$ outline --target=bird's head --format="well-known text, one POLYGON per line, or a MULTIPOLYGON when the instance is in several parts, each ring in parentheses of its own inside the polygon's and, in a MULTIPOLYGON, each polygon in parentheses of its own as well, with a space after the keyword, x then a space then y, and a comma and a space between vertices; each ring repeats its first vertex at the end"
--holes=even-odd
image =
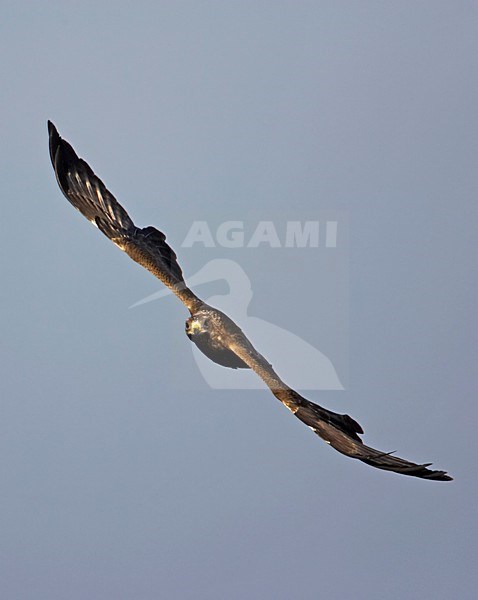
POLYGON ((187 319, 185 325, 185 330, 187 335, 191 340, 192 336, 203 334, 208 332, 208 326, 209 320, 207 316, 203 315, 195 315, 187 319))

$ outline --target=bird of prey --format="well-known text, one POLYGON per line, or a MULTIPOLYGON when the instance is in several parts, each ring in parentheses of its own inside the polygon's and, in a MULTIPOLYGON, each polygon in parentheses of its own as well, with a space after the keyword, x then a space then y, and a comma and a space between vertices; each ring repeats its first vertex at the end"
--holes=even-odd
POLYGON ((365 445, 359 436, 363 431, 360 425, 348 415, 335 413, 308 400, 284 383, 266 359, 253 346, 236 323, 222 312, 206 304, 187 287, 174 250, 169 246, 163 233, 152 226, 141 228, 136 227, 128 214, 86 162, 78 156, 70 144, 61 138, 55 126, 48 122, 50 156, 59 187, 67 200, 117 246, 164 283, 183 303, 189 311, 190 315, 186 322, 186 334, 208 358, 221 365, 231 368, 250 368, 263 380, 277 399, 299 419, 335 449, 341 453, 377 468, 429 480, 448 481, 452 479, 445 471, 428 469, 431 463, 417 464, 398 457, 392 453, 379 451, 365 445))

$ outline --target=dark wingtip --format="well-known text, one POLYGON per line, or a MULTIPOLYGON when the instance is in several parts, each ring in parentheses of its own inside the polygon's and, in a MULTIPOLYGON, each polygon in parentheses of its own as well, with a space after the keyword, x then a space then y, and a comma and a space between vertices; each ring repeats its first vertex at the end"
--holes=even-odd
POLYGON ((440 481, 452 481, 453 478, 447 474, 447 472, 439 470, 432 470, 427 468, 433 464, 431 463, 426 463, 419 466, 418 475, 426 479, 440 481))
POLYGON ((54 167, 55 165, 55 159, 56 151, 60 143, 61 139, 57 130, 54 124, 48 119, 47 125, 48 123, 49 143, 49 148, 51 161, 54 167))
POLYGON ((49 144, 49 150, 51 162, 55 172, 58 183, 63 193, 67 196, 68 183, 65 178, 69 167, 74 164, 79 160, 71 145, 66 140, 62 139, 55 126, 52 122, 48 120, 49 144))
POLYGON ((454 479, 444 471, 427 469, 433 463, 426 463, 424 464, 416 465, 405 469, 401 472, 406 475, 410 475, 429 480, 438 481, 451 481, 454 479))
POLYGON ((62 181, 63 171, 70 165, 76 163, 79 159, 76 153, 70 144, 60 136, 54 124, 48 120, 49 146, 51 160, 61 186, 62 186, 62 181))
POLYGON ((453 481, 453 477, 449 476, 446 472, 440 471, 436 471, 432 477, 428 477, 429 479, 439 481, 453 481))
POLYGON ((54 136, 59 136, 58 132, 54 124, 49 120, 47 122, 48 131, 50 138, 54 136))

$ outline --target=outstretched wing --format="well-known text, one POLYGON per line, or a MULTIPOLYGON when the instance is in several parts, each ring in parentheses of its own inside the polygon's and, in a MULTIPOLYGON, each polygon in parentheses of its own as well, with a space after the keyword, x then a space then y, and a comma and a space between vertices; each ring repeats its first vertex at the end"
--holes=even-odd
POLYGON ((78 157, 71 145, 61 138, 55 126, 48 120, 50 156, 59 187, 69 202, 121 249, 125 251, 129 256, 156 276, 176 294, 192 313, 203 303, 186 286, 175 252, 167 243, 165 235, 153 227, 137 228, 125 210, 84 160, 78 157))
POLYGON ((324 408, 308 400, 292 389, 281 380, 272 367, 262 355, 256 351, 244 334, 229 318, 221 323, 227 332, 226 338, 229 348, 256 372, 280 401, 299 419, 336 450, 349 457, 358 459, 369 465, 380 469, 392 471, 402 474, 431 480, 448 481, 453 479, 443 471, 427 469, 431 463, 423 464, 416 464, 400 458, 389 452, 382 452, 364 445, 359 435, 363 433, 361 426, 349 416, 335 413, 324 408))

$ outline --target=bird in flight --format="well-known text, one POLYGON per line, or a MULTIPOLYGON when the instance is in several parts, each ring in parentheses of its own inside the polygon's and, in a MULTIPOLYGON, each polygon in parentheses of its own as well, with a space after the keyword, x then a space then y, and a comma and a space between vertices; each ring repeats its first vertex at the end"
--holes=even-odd
POLYGON ((448 481, 452 479, 445 471, 428 469, 431 463, 417 464, 400 458, 389 452, 379 451, 365 445, 359 436, 364 433, 361 426, 350 416, 333 412, 310 401, 284 383, 266 359, 253 346, 236 323, 224 313, 205 303, 187 287, 174 250, 167 244, 165 234, 151 226, 143 228, 136 227, 128 214, 86 162, 78 156, 70 144, 61 138, 55 126, 48 122, 50 156, 58 184, 66 199, 117 246, 164 283, 182 301, 191 315, 186 321, 186 334, 209 359, 225 367, 252 369, 265 383, 277 399, 299 419, 336 450, 345 455, 377 468, 429 480, 448 481))

